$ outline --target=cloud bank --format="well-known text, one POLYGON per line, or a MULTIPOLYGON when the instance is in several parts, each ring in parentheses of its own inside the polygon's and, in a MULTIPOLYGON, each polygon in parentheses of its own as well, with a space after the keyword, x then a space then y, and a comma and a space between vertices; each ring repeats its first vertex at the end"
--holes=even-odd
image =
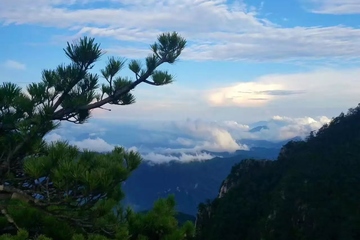
POLYGON ((139 151, 142 155, 144 159, 153 163, 164 163, 172 161, 178 161, 183 162, 208 160, 223 152, 234 152, 238 150, 249 150, 249 146, 242 144, 242 140, 265 140, 273 142, 281 141, 296 137, 306 137, 311 131, 319 129, 323 124, 327 123, 331 120, 325 116, 314 118, 309 117, 297 118, 292 118, 281 116, 275 116, 268 120, 259 122, 249 125, 245 124, 241 124, 235 121, 205 121, 200 119, 194 120, 188 119, 184 121, 146 122, 125 126, 121 129, 121 124, 99 122, 87 123, 81 126, 73 126, 70 124, 55 131, 46 136, 46 141, 66 140, 82 149, 87 149, 100 152, 105 152, 110 151, 116 146, 123 146, 129 149, 139 151), (268 127, 252 133, 250 130, 257 126, 266 126, 268 127), (123 142, 120 136, 126 137, 129 142, 123 142), (125 133, 122 129, 129 129, 125 133), (108 126, 101 128, 98 126, 108 126))

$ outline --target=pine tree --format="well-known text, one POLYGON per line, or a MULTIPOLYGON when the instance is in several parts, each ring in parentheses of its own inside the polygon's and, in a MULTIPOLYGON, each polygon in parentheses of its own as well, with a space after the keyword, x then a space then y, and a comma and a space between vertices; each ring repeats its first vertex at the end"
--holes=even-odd
POLYGON ((181 239, 191 235, 191 228, 187 224, 184 229, 173 228, 164 235, 152 233, 170 224, 173 227, 177 225, 172 215, 161 216, 161 212, 156 212, 157 206, 161 205, 166 209, 173 209, 172 199, 160 200, 153 211, 144 216, 123 208, 120 203, 123 196, 120 186, 138 166, 142 157, 136 152, 117 147, 110 153, 102 154, 80 149, 65 142, 46 143, 43 138, 47 134, 58 127, 63 120, 80 125, 88 120, 92 110, 102 108, 105 104, 116 105, 128 105, 135 102, 135 98, 131 91, 141 83, 157 86, 165 85, 173 82, 173 76, 166 71, 156 70, 159 66, 165 63, 173 64, 177 59, 186 45, 185 39, 175 32, 158 35, 158 41, 151 45, 152 54, 146 57, 144 68, 141 61, 133 60, 128 63, 128 67, 134 74, 134 79, 118 75, 126 65, 126 60, 109 56, 106 67, 100 71, 102 77, 106 80, 106 84, 99 85, 100 75, 89 72, 104 54, 94 38, 83 37, 78 42, 68 43, 64 51, 71 63, 59 65, 56 69, 43 71, 41 82, 28 85, 25 92, 15 83, 4 82, 0 87, 0 208, 1 212, 0 225, 1 233, 19 234, 10 238, 5 234, 1 239, 26 239, 32 238, 45 239, 45 235, 54 239, 181 239), (152 224, 163 220, 164 222, 150 230, 143 225, 149 223, 149 218, 152 224))

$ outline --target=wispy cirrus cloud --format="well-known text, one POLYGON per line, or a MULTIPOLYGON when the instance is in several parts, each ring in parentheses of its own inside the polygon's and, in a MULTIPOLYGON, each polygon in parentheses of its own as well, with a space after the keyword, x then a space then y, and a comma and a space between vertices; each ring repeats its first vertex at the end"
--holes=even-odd
MULTIPOLYGON (((189 40, 189 44, 182 56, 185 59, 201 61, 214 60, 281 61, 299 59, 306 60, 317 59, 328 60, 336 58, 344 60, 358 59, 360 55, 360 44, 357 40, 360 36, 360 29, 355 27, 337 26, 322 27, 318 26, 308 27, 283 27, 268 20, 265 16, 260 14, 261 6, 250 6, 241 1, 232 2, 224 0, 204 0, 194 1, 186 0, 164 1, 110 1, 94 0, 82 1, 78 0, 68 1, 63 0, 30 2, 23 0, 4 1, 0 10, 0 21, 4 24, 29 24, 66 29, 68 34, 77 37, 85 34, 118 40, 123 43, 130 42, 140 44, 135 47, 123 44, 121 48, 114 46, 107 46, 111 53, 118 53, 127 57, 139 57, 160 32, 176 30, 189 40), (101 8, 93 5, 101 3, 101 8)), ((349 0, 342 4, 356 10, 358 4, 354 0, 349 0)), ((333 3, 325 6, 337 6, 339 2, 335 0, 328 0, 333 3)))
POLYGON ((356 0, 306 0, 306 3, 310 5, 310 11, 321 14, 332 14, 336 15, 351 14, 360 14, 360 1, 356 0))
POLYGON ((3 63, 3 66, 9 69, 20 70, 24 70, 26 69, 26 65, 20 62, 13 60, 8 60, 3 63))

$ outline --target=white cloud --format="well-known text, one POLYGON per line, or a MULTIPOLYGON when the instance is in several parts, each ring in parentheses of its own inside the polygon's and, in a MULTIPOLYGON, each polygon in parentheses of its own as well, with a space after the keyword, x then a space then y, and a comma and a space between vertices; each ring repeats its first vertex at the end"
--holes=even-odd
POLYGON ((12 60, 8 60, 4 62, 3 66, 10 69, 20 70, 24 70, 26 69, 26 65, 17 61, 12 60))
POLYGON ((338 15, 343 14, 359 14, 360 12, 360 1, 358 0, 307 0, 307 3, 310 3, 312 6, 311 11, 315 13, 326 14, 334 14, 338 15))
MULTIPOLYGON (((310 132, 318 129, 331 120, 327 116, 314 117, 309 117, 293 118, 282 116, 275 116, 261 124, 266 126, 269 128, 256 132, 248 132, 251 128, 250 126, 232 121, 230 125, 228 121, 217 121, 193 120, 189 119, 185 121, 179 121, 168 123, 164 123, 161 128, 164 133, 170 132, 181 135, 186 134, 186 138, 182 137, 176 138, 170 143, 177 143, 183 145, 185 148, 177 148, 173 149, 169 148, 158 148, 157 151, 169 154, 181 152, 194 152, 204 150, 219 152, 225 151, 230 152, 237 150, 246 150, 249 148, 245 145, 241 144, 241 139, 267 140, 270 141, 281 141, 296 137, 304 137, 308 136, 310 132), (235 126, 242 126, 240 127, 233 127, 235 126)), ((159 130, 155 127, 150 127, 147 129, 159 130)))
POLYGON ((239 130, 246 131, 250 130, 250 127, 248 125, 239 123, 235 121, 223 121, 222 124, 228 129, 235 130, 239 130))
MULTIPOLYGON (((65 141, 63 140, 69 141, 69 143, 76 146, 82 150, 86 149, 92 151, 101 152, 105 152, 112 151, 114 148, 116 146, 108 143, 103 139, 98 137, 94 138, 88 138, 81 140, 77 140, 73 138, 66 137, 67 132, 65 127, 59 129, 52 132, 51 132, 44 137, 44 140, 48 142, 65 141)), ((76 128, 77 132, 81 132, 82 130, 86 130, 86 125, 81 125, 85 127, 83 128, 76 128)), ((89 132, 89 136, 96 136, 96 134, 94 135, 90 133, 89 132)))
POLYGON ((322 69, 305 73, 283 74, 264 75, 250 82, 241 82, 220 88, 212 89, 207 95, 208 103, 213 106, 224 107, 228 106, 245 107, 259 107, 265 107, 269 109, 273 108, 278 110, 286 108, 290 112, 300 111, 304 114, 312 108, 326 109, 330 107, 345 108, 357 105, 358 93, 357 89, 360 89, 360 82, 357 80, 360 73, 360 68, 342 70, 322 69))
MULTIPOLYGON (((130 147, 126 150, 140 152, 142 156, 145 161, 149 161, 156 164, 165 163, 172 161, 188 162, 193 161, 199 161, 208 160, 214 158, 215 156, 208 153, 200 152, 196 152, 195 150, 190 153, 188 149, 180 150, 182 149, 173 149, 172 151, 150 152, 145 152, 141 153, 141 149, 135 146, 130 147), (174 153, 177 155, 170 155, 174 153)), ((76 146, 82 150, 86 149, 91 151, 100 152, 108 152, 113 150, 116 145, 109 143, 101 138, 97 137, 95 138, 89 138, 81 140, 71 140, 69 143, 76 146)), ((44 137, 46 141, 49 142, 64 140, 69 140, 62 136, 57 133, 53 132, 44 137)), ((202 148, 198 150, 203 150, 202 148)))
POLYGON ((269 91, 280 91, 285 88, 279 84, 267 83, 247 82, 243 82, 231 87, 224 88, 219 91, 219 89, 215 89, 209 96, 208 99, 211 104, 221 106, 234 104, 241 107, 254 107, 263 106, 263 104, 269 101, 274 99, 276 96, 269 95, 269 91))
POLYGON ((54 132, 51 132, 44 137, 45 141, 50 142, 54 142, 58 141, 63 140, 62 136, 54 132))
POLYGON ((111 151, 113 150, 115 146, 108 143, 104 140, 102 138, 98 138, 92 139, 88 138, 81 141, 71 141, 70 144, 72 144, 80 148, 81 149, 86 149, 91 151, 102 152, 106 152, 111 151))
MULTIPOLYGON (((237 150, 246 150, 249 148, 245 145, 242 145, 237 143, 230 133, 216 123, 212 122, 207 122, 200 120, 191 120, 189 119, 185 121, 175 121, 170 124, 169 123, 169 127, 174 129, 174 130, 188 135, 197 140, 196 144, 192 150, 206 150, 216 152, 228 151, 229 152, 234 152, 237 150)), ((183 141, 179 141, 180 144, 183 141)))
MULTIPOLYGON (((318 27, 283 27, 271 22, 263 17, 261 3, 258 8, 244 4, 243 1, 230 2, 225 0, 178 0, 168 1, 164 0, 156 1, 113 1, 109 4, 103 1, 104 7, 100 8, 91 8, 86 3, 98 2, 103 0, 76 1, 67 1, 63 0, 49 1, 42 0, 33 2, 22 0, 3 1, 0 11, 0 21, 6 24, 30 24, 68 29, 73 36, 87 35, 98 36, 139 44, 135 47, 121 43, 121 48, 110 46, 106 49, 113 53, 118 53, 127 57, 143 57, 144 51, 148 49, 148 44, 153 42, 160 32, 176 30, 189 40, 189 44, 183 54, 182 58, 196 60, 236 60, 273 61, 303 59, 317 59, 330 60, 336 58, 348 59, 359 58, 360 52, 360 44, 357 40, 360 36, 360 29, 342 26, 318 27), (76 7, 69 5, 77 3, 76 7)), ((346 8, 358 9, 358 3, 348 0, 346 8)), ((332 0, 333 6, 337 6, 338 1, 332 0)))
POLYGON ((168 155, 159 153, 150 152, 150 153, 143 154, 142 157, 146 160, 156 164, 167 163, 171 161, 179 161, 184 163, 194 161, 202 161, 211 159, 216 157, 212 155, 207 153, 200 153, 192 154, 182 153, 181 152, 179 156, 168 155))
POLYGON ((308 117, 297 118, 293 118, 281 116, 275 116, 266 123, 269 129, 262 129, 261 131, 257 132, 251 134, 250 138, 256 139, 275 140, 285 140, 299 136, 303 138, 309 135, 310 131, 315 131, 322 127, 325 124, 329 123, 330 119, 326 116, 322 116, 314 118, 308 117))

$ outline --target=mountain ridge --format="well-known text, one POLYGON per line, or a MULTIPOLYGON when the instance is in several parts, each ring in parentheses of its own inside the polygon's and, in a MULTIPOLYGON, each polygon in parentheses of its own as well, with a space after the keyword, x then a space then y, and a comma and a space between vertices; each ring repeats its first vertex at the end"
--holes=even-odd
POLYGON ((195 161, 184 163, 177 161, 173 161, 163 164, 154 164, 144 161, 132 174, 122 187, 126 197, 124 204, 132 206, 136 211, 141 211, 150 209, 154 201, 161 197, 165 197, 170 194, 174 194, 177 204, 177 210, 181 212, 195 216, 197 211, 198 204, 207 199, 216 197, 220 186, 223 180, 229 173, 233 165, 247 158, 252 157, 258 159, 266 157, 275 159, 281 148, 256 148, 249 151, 238 151, 235 155, 223 157, 219 156, 209 160, 195 161))

